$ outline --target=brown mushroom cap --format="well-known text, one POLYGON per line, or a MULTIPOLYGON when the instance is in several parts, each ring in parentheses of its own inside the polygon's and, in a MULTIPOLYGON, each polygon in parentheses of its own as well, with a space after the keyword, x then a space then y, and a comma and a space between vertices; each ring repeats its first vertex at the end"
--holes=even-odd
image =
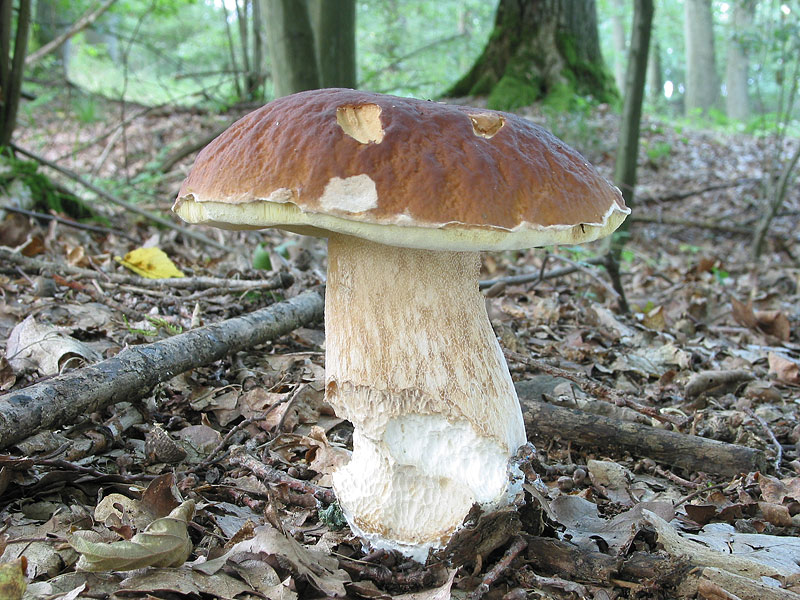
POLYGON ((173 208, 186 221, 208 223, 232 229, 274 227, 321 235, 333 231, 392 245, 433 249, 488 250, 591 241, 616 229, 629 212, 618 189, 606 181, 582 156, 539 126, 513 114, 345 89, 329 89, 304 92, 280 98, 239 120, 200 152, 173 208))

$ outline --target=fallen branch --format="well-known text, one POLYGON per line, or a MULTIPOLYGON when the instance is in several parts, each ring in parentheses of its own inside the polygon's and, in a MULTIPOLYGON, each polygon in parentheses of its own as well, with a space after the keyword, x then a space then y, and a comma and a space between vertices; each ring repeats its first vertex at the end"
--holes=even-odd
POLYGON ((261 480, 269 483, 286 485, 289 489, 306 494, 312 494, 317 500, 330 504, 336 501, 336 497, 332 489, 319 486, 312 483, 294 478, 285 473, 258 460, 246 452, 242 445, 232 448, 228 461, 232 464, 246 468, 261 480))
POLYGON ((11 143, 10 146, 14 151, 29 157, 39 163, 58 172, 83 186, 109 202, 160 225, 178 231, 183 235, 205 244, 227 252, 231 251, 229 247, 193 230, 188 229, 128 202, 120 199, 88 181, 76 173, 15 144, 11 143))
POLYGON ((638 214, 634 214, 627 217, 631 222, 638 223, 649 223, 711 230, 740 235, 751 235, 753 231, 751 227, 722 224, 707 220, 690 219, 678 218, 666 216, 657 216, 638 214))
MULTIPOLYGON (((293 284, 294 279, 290 273, 282 271, 264 280, 245 280, 209 277, 190 277, 182 278, 150 279, 135 275, 102 272, 61 263, 32 258, 0 247, 0 259, 10 264, 17 265, 27 272, 33 272, 37 274, 50 274, 59 273, 79 278, 101 279, 106 282, 131 285, 146 288, 164 288, 172 290, 178 289, 192 291, 214 288, 222 288, 231 292, 239 292, 260 289, 265 290, 287 288, 293 284)), ((19 273, 15 270, 10 269, 5 272, 19 273)), ((0 266, 0 272, 5 270, 0 266)))
POLYGON ((692 472, 701 471, 727 477, 765 469, 766 461, 762 452, 746 447, 623 421, 545 403, 526 395, 526 388, 517 384, 525 425, 529 438, 551 439, 556 437, 582 445, 606 449, 615 448, 692 472))
POLYGON ((666 194, 662 196, 648 197, 638 197, 639 203, 648 203, 677 201, 708 192, 723 189, 758 183, 762 180, 759 178, 744 178, 726 182, 712 184, 699 188, 666 194))
POLYGON ((303 325, 322 318, 324 301, 317 291, 308 291, 296 297, 249 314, 206 326, 154 343, 126 348, 116 356, 101 362, 7 394, 0 396, 0 448, 5 448, 45 428, 57 428, 72 423, 80 417, 119 402, 136 400, 145 396, 158 384, 188 370, 216 361, 231 353, 250 348, 281 336, 303 325))
POLYGON ((667 414, 663 414, 652 407, 641 404, 625 394, 591 379, 584 374, 555 367, 544 362, 521 354, 507 350, 503 352, 508 359, 523 364, 543 373, 556 377, 560 377, 576 383, 583 391, 598 398, 616 406, 623 406, 631 409, 649 418, 668 424, 674 425, 678 428, 686 424, 687 419, 667 414))
POLYGON ((605 257, 592 257, 570 266, 545 272, 540 271, 505 277, 489 280, 480 280, 479 285, 480 289, 486 289, 498 284, 503 284, 512 285, 539 281, 568 275, 581 270, 580 264, 587 265, 599 265, 603 263, 605 257))

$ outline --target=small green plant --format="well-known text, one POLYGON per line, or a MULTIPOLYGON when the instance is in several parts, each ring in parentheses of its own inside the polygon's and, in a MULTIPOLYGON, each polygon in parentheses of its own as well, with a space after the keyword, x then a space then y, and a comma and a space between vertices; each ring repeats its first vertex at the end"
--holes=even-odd
POLYGON ((85 124, 89 124, 99 121, 102 117, 98 103, 94 98, 87 96, 82 96, 73 99, 72 104, 72 109, 78 121, 85 124))
POLYGON ((702 249, 698 246, 686 243, 681 243, 679 246, 679 251, 685 253, 694 254, 698 254, 702 249))
POLYGON ((711 271, 718 283, 723 284, 729 279, 730 275, 728 271, 716 266, 711 267, 711 271))
POLYGON ((665 141, 659 141, 652 144, 645 142, 644 145, 645 152, 648 158, 652 163, 657 164, 661 163, 665 159, 669 157, 672 151, 672 147, 671 144, 665 141))
POLYGON ((132 326, 128 321, 127 316, 123 315, 123 321, 129 333, 146 337, 150 337, 158 335, 159 331, 163 329, 169 335, 176 335, 182 333, 182 328, 178 325, 173 325, 161 318, 147 316, 146 320, 156 327, 153 329, 146 329, 132 326))
POLYGON ((318 508, 318 517, 321 522, 333 530, 339 530, 344 528, 347 524, 347 523, 340 506, 338 502, 334 502, 326 508, 318 508))

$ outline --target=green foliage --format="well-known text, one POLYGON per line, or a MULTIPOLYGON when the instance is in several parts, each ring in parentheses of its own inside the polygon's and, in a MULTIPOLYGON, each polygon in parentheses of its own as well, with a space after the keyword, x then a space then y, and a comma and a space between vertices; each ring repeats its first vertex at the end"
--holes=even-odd
POLYGON ((77 219, 86 219, 106 223, 105 219, 96 214, 83 200, 56 187, 50 179, 38 171, 38 163, 31 161, 20 160, 7 152, 0 154, 0 189, 7 190, 14 181, 19 181, 29 189, 34 203, 33 210, 47 213, 52 210, 58 213, 63 213, 77 219))
POLYGON ((670 143, 665 141, 658 141, 652 142, 644 139, 642 146, 650 162, 657 164, 664 162, 672 154, 672 147, 670 143))
POLYGON ((259 244, 253 252, 252 265, 254 269, 271 271, 272 269, 272 264, 269 251, 263 244, 259 244))
POLYGON ((146 317, 147 322, 155 326, 152 329, 148 328, 135 327, 129 323, 127 318, 123 313, 122 318, 129 333, 145 337, 152 337, 157 336, 162 330, 167 336, 178 335, 183 331, 181 326, 172 324, 161 318, 149 316, 146 317))
POLYGON ((318 517, 320 522, 325 525, 334 530, 339 530, 343 528, 348 524, 345 517, 338 502, 334 502, 327 507, 318 509, 318 517))
POLYGON ((510 111, 519 108, 530 105, 537 101, 541 97, 541 92, 538 85, 533 82, 527 82, 513 75, 505 74, 500 80, 492 89, 487 99, 487 107, 496 110, 510 111))

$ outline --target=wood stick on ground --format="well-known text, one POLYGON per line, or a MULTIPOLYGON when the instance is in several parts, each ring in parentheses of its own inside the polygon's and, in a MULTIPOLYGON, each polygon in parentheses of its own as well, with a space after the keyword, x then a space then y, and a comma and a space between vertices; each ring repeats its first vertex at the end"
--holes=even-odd
POLYGON ((85 179, 76 173, 44 158, 11 142, 10 146, 13 150, 31 158, 37 162, 62 174, 83 186, 109 202, 163 226, 177 231, 184 235, 202 243, 230 253, 231 248, 196 231, 186 228, 126 201, 120 199, 85 179))
POLYGON ((658 216, 635 214, 627 218, 634 223, 646 223, 704 229, 740 235, 752 235, 752 227, 729 225, 707 220, 690 219, 678 218, 666 216, 658 216))
MULTIPOLYGON (((580 270, 580 266, 572 265, 570 266, 545 272, 538 271, 488 280, 483 280, 479 282, 480 289, 486 289, 491 287, 500 283, 504 283, 508 285, 513 285, 525 283, 536 282, 547 279, 556 278, 571 274, 580 270)), ((586 265, 597 265, 602 264, 604 260, 603 256, 592 257, 580 262, 586 265)), ((551 253, 550 257, 554 256, 551 253)))
POLYGON ((478 587, 467 596, 467 600, 480 600, 485 594, 489 592, 490 588, 511 565, 521 552, 525 550, 527 546, 527 541, 521 537, 516 537, 511 545, 506 551, 502 559, 486 573, 478 587))
POLYGON ((133 285, 150 288, 163 288, 171 290, 179 289, 193 291, 212 288, 222 288, 228 291, 245 291, 257 289, 279 289, 291 286, 294 281, 293 276, 284 270, 264 280, 244 280, 210 277, 196 277, 157 279, 150 279, 131 274, 109 273, 73 266, 68 264, 42 260, 25 256, 0 247, 0 259, 10 264, 17 265, 27 272, 71 275, 77 278, 103 279, 108 282, 133 285))
POLYGON ((506 350, 504 353, 508 359, 521 363, 552 376, 566 379, 575 383, 585 392, 617 406, 625 406, 641 414, 664 423, 668 423, 680 427, 685 424, 686 419, 666 414, 662 414, 653 408, 641 404, 622 393, 614 389, 592 380, 588 376, 552 366, 542 361, 517 353, 506 350))
POLYGON ((681 200, 711 191, 759 183, 761 178, 743 178, 731 181, 712 184, 699 188, 670 193, 662 196, 648 197, 639 197, 638 200, 641 203, 668 202, 681 200))
POLYGON ((132 236, 122 231, 100 226, 92 225, 79 222, 52 214, 48 214, 32 211, 10 206, 3 206, 2 210, 16 213, 41 220, 56 221, 61 224, 74 228, 104 234, 113 234, 131 241, 139 241, 132 236))
POLYGON ((325 303, 317 291, 307 291, 294 298, 248 314, 200 328, 153 343, 127 348, 114 357, 101 362, 7 394, 0 396, 0 448, 5 448, 45 428, 57 428, 70 424, 81 416, 119 402, 136 400, 145 396, 158 384, 186 371, 218 360, 231 353, 250 348, 281 336, 301 326, 322 318, 325 303))
POLYGON ((764 454, 760 451, 746 447, 623 421, 544 403, 526 396, 524 386, 517 386, 520 399, 526 430, 530 439, 540 438, 549 439, 556 437, 582 445, 607 450, 616 448, 640 457, 646 457, 690 472, 701 471, 725 477, 761 470, 767 465, 764 454))
POLYGON ((330 504, 337 500, 333 490, 291 477, 285 473, 258 460, 246 452, 242 446, 232 448, 229 462, 247 469, 260 479, 269 483, 286 485, 290 489, 302 493, 311 494, 318 500, 330 504))

